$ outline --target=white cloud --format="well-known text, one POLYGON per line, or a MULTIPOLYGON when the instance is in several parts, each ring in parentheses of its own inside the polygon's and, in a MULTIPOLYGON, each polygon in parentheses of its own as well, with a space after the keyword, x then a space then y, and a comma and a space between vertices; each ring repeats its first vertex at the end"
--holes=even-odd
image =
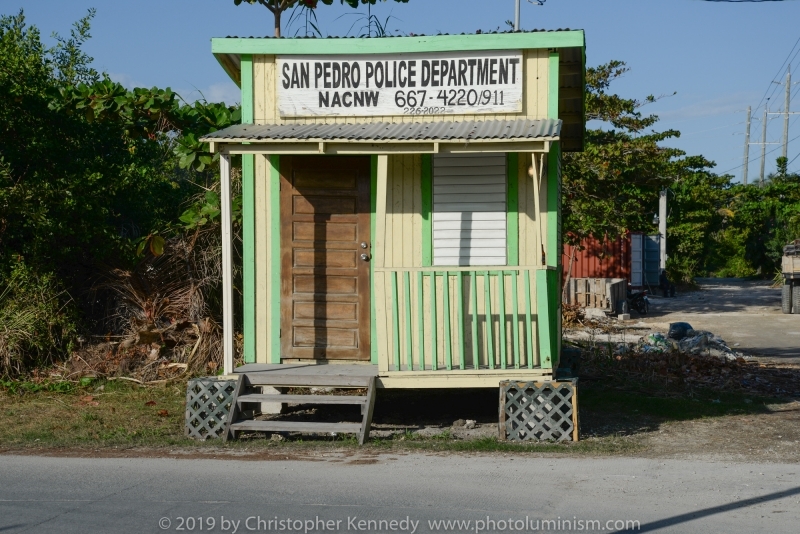
POLYGON ((127 74, 123 73, 108 73, 108 76, 114 81, 123 85, 126 89, 130 90, 136 87, 144 87, 145 85, 127 74))

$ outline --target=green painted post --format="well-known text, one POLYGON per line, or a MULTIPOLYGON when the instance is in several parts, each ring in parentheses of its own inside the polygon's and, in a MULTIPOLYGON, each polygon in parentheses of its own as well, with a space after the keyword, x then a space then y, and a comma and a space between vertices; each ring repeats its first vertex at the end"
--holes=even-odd
POLYGON ((518 206, 518 153, 507 153, 507 265, 511 266, 515 266, 519 265, 519 238, 518 225, 519 221, 518 206))
POLYGON ((444 271, 443 276, 443 311, 445 343, 446 370, 452 370, 452 342, 451 329, 450 302, 449 279, 449 275, 448 271, 444 271))
POLYGON ((395 370, 400 372, 400 357, 399 334, 399 324, 398 301, 397 278, 397 272, 392 270, 391 274, 392 290, 392 314, 393 336, 393 347, 395 370))
POLYGON ((470 294, 472 322, 471 328, 472 334, 472 345, 473 365, 476 371, 480 369, 480 363, 478 337, 477 295, 477 272, 472 272, 470 275, 470 294))
POLYGON ((413 370, 412 332, 411 317, 411 308, 410 275, 409 271, 404 271, 403 276, 405 307, 405 328, 406 354, 407 370, 413 370))
POLYGON ((488 357, 489 369, 495 369, 493 337, 493 318, 491 312, 490 278, 488 270, 484 275, 485 291, 485 310, 487 339, 488 357))
POLYGON ((436 273, 431 271, 430 276, 431 306, 431 319, 432 359, 432 370, 438 370, 438 347, 437 332, 438 328, 437 321, 438 320, 436 302, 436 273))
POLYGON ((424 312, 423 289, 423 273, 419 270, 417 273, 417 293, 418 315, 418 331, 419 335, 418 339, 419 361, 419 370, 424 371, 425 369, 425 358, 424 341, 425 337, 424 332, 424 312))
POLYGON ((498 309, 499 323, 500 357, 501 359, 501 369, 506 369, 507 365, 506 329, 505 316, 505 293, 504 286, 505 272, 501 270, 498 274, 499 311, 498 309))
POLYGON ((432 265, 433 258, 432 241, 432 156, 424 153, 421 157, 421 205, 422 227, 422 266, 427 267, 432 265))
POLYGON ((463 271, 457 271, 457 282, 458 316, 457 314, 458 326, 459 354, 460 355, 459 366, 461 370, 465 369, 465 357, 464 334, 463 283, 463 271))
MULTIPOLYGON (((257 331, 255 321, 256 310, 255 295, 256 282, 255 277, 255 190, 254 155, 242 155, 242 262, 242 274, 244 359, 245 363, 254 363, 256 359, 255 349, 257 331)), ((252 56, 244 53, 241 57, 241 111, 243 124, 252 124, 254 109, 252 56)))
POLYGON ((518 280, 519 271, 512 271, 512 288, 513 300, 512 298, 513 314, 512 316, 513 320, 514 350, 514 365, 515 369, 520 369, 520 363, 521 352, 520 343, 518 310, 518 280))
POLYGON ((550 52, 549 57, 548 88, 548 118, 553 119, 558 119, 559 91, 560 82, 559 77, 559 52, 550 52))
POLYGON ((280 156, 272 155, 269 160, 270 166, 269 174, 270 204, 270 227, 273 229, 268 261, 270 262, 272 275, 270 280, 271 294, 275 296, 270 304, 271 308, 271 314, 270 337, 271 341, 269 363, 281 363, 280 294, 281 289, 280 232, 276 229, 280 229, 280 156))
POLYGON ((538 270, 536 273, 537 295, 537 314, 539 341, 541 364, 541 369, 552 369, 555 355, 555 346, 556 340, 553 336, 554 329, 550 326, 556 322, 555 311, 552 306, 552 298, 553 290, 557 281, 557 271, 548 269, 546 270, 538 270))
POLYGON ((527 362, 529 370, 533 368, 533 361, 534 349, 533 345, 531 308, 530 287, 530 271, 525 269, 524 276, 525 306, 526 306, 525 312, 526 316, 527 354, 527 362))

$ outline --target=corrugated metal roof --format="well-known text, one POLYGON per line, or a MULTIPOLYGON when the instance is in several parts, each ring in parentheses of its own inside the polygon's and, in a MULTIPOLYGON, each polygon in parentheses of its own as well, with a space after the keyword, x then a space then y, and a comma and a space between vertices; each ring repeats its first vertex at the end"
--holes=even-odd
POLYGON ((282 141, 452 141, 538 139, 555 139, 559 137, 562 121, 555 119, 535 120, 519 119, 480 121, 405 123, 316 124, 250 125, 235 125, 204 136, 202 141, 244 141, 259 140, 282 141))
POLYGON ((440 33, 434 34, 420 34, 410 33, 406 35, 394 34, 386 34, 378 36, 363 36, 347 35, 341 36, 337 35, 319 36, 313 35, 303 36, 301 35, 289 37, 274 37, 274 35, 256 36, 225 36, 229 39, 317 39, 321 40, 330 39, 386 39, 398 37, 426 37, 437 36, 460 35, 491 35, 514 34, 541 33, 546 33, 570 31, 582 31, 568 28, 560 28, 556 29, 544 29, 493 31, 486 31, 478 30, 473 33, 469 33, 463 32, 459 34, 440 33))

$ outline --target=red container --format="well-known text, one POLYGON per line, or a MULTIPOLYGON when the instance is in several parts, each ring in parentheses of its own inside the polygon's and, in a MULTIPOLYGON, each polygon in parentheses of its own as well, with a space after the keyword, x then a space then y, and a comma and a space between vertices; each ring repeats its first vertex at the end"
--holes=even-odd
POLYGON ((591 238, 584 240, 579 246, 575 247, 564 244, 563 269, 563 274, 565 281, 568 275, 571 278, 622 278, 631 281, 631 233, 614 240, 606 239, 602 241, 591 238))

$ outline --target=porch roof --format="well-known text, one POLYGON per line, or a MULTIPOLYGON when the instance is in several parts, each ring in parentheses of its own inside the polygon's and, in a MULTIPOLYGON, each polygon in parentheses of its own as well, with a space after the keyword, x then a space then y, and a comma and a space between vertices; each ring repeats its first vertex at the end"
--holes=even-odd
POLYGON ((547 150, 546 142, 559 140, 563 121, 556 119, 531 120, 527 119, 508 120, 444 122, 328 124, 235 125, 205 136, 200 140, 217 145, 211 149, 234 153, 244 152, 299 153, 338 153, 433 152, 530 150, 534 151, 547 150))

